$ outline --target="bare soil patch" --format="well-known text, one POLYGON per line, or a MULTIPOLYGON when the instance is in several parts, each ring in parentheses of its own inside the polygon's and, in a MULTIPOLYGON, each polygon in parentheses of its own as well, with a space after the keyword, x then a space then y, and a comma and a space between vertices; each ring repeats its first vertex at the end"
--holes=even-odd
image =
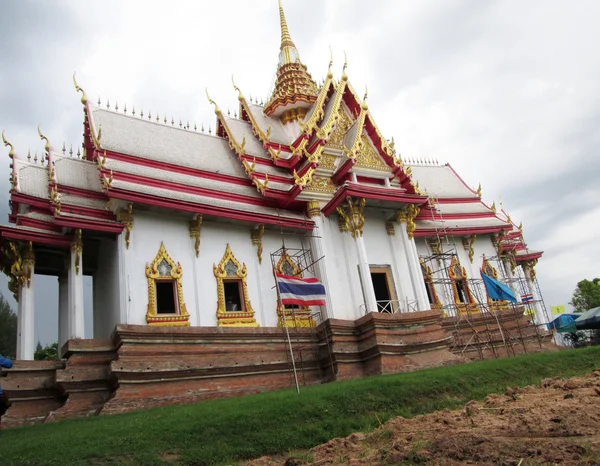
POLYGON ((503 395, 490 395, 481 402, 470 401, 462 410, 437 412, 408 419, 400 417, 392 419, 370 434, 356 433, 344 438, 337 438, 301 454, 286 458, 263 457, 250 462, 251 466, 356 464, 367 465, 391 464, 444 465, 474 464, 481 465, 513 465, 517 466, 554 464, 569 465, 600 465, 600 370, 583 377, 545 379, 540 385, 514 389, 508 387, 503 395))

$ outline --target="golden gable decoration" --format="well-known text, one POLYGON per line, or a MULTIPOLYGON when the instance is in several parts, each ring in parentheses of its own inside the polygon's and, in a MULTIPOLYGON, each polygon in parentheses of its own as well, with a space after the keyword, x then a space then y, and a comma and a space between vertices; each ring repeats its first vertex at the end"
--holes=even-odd
POLYGON ((148 304, 146 318, 147 323, 152 326, 189 326, 189 315, 187 311, 183 296, 181 279, 182 275, 182 268, 180 263, 176 264, 167 252, 163 242, 162 241, 159 250, 156 256, 151 264, 146 264, 145 272, 148 282, 148 304), (174 313, 167 313, 159 312, 158 305, 157 284, 168 284, 171 281, 173 287, 174 309, 174 313))
POLYGON ((229 327, 257 327, 260 325, 256 321, 254 312, 249 299, 246 280, 247 276, 247 270, 246 265, 239 262, 234 255, 229 244, 227 242, 225 254, 218 265, 213 265, 213 271, 217 281, 217 286, 218 300, 216 313, 218 322, 218 326, 229 327), (242 309, 236 309, 231 307, 230 303, 226 303, 225 289, 225 285, 232 282, 237 283, 240 302, 242 309), (230 309, 228 311, 228 305, 230 305, 230 309))
POLYGON ((383 171, 389 171, 390 167, 384 162, 372 145, 368 137, 364 133, 361 135, 362 147, 358 155, 356 163, 356 167, 369 169, 383 171))
POLYGON ((341 106, 338 111, 338 119, 334 130, 325 146, 326 148, 343 149, 343 141, 345 136, 349 129, 352 124, 352 121, 345 110, 341 106))

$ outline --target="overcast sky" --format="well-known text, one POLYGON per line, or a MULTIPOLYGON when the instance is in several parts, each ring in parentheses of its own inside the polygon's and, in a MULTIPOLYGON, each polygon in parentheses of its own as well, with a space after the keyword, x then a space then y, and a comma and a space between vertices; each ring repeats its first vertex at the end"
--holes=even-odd
MULTIPOLYGON (((291 35, 312 75, 319 80, 326 74, 330 46, 333 53, 335 75, 339 77, 346 51, 350 81, 360 95, 368 85, 370 109, 385 137, 393 137, 403 157, 436 159, 450 163, 473 188, 481 181, 485 203, 501 200, 515 222, 523 221, 525 238, 530 248, 546 251, 536 270, 547 305, 567 304, 578 280, 599 276, 600 183, 596 180, 600 171, 600 104, 599 83, 600 5, 599 1, 515 0, 495 1, 475 0, 283 0, 291 35)), ((222 109, 237 109, 237 99, 230 82, 232 74, 244 94, 266 98, 272 85, 278 54, 280 31, 276 0, 161 1, 3 0, 0 18, 0 125, 21 156, 44 149, 36 134, 38 123, 55 147, 81 144, 83 109, 71 82, 73 71, 89 97, 154 113, 214 127, 214 115, 205 97, 205 87, 222 109)), ((42 276, 36 284, 36 337, 47 343, 57 340, 57 280, 42 276)), ((3 223, 7 222, 9 175, 8 151, 1 147, 4 162, 0 164, 0 201, 3 223)), ((7 295, 4 275, 0 290, 7 295)))

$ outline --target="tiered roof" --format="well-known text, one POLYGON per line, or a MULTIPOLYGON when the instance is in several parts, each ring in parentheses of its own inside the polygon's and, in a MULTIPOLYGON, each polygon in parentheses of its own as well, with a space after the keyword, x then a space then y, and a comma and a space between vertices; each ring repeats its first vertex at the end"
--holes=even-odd
POLYGON ((420 206, 415 235, 432 236, 440 233, 464 235, 510 232, 513 225, 482 203, 479 195, 465 184, 449 165, 407 164, 395 153, 394 141, 382 136, 367 103, 367 94, 360 98, 351 85, 344 62, 339 79, 335 79, 330 60, 326 80, 318 87, 308 73, 291 38, 280 1, 281 42, 277 81, 271 98, 264 107, 248 100, 233 82, 239 103, 239 118, 225 115, 214 101, 207 96, 215 111, 217 123, 214 135, 190 129, 189 125, 177 126, 130 113, 92 106, 81 86, 74 82, 84 108, 84 160, 72 159, 46 147, 48 163, 43 167, 16 158, 13 162, 13 209, 10 219, 17 228, 2 227, 2 235, 6 238, 27 227, 37 235, 39 228, 51 236, 61 236, 75 228, 117 233, 123 228, 114 215, 126 205, 166 208, 214 217, 300 229, 312 229, 314 224, 304 213, 307 201, 321 200, 323 214, 329 215, 350 196, 367 198, 367 206, 396 210, 406 204, 420 206), (296 111, 293 125, 289 120, 291 110, 296 111))

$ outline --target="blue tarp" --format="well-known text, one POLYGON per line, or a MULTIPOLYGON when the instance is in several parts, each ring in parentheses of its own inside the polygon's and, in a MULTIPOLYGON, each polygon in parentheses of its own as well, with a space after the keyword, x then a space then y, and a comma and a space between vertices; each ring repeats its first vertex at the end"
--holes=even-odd
POLYGON ((551 322, 547 324, 547 329, 555 329, 559 333, 567 333, 576 331, 575 322, 580 316, 582 314, 561 314, 555 319, 551 322))
POLYGON ((518 302, 512 290, 505 284, 490 277, 486 274, 482 273, 481 275, 483 279, 489 298, 492 299, 504 301, 510 301, 516 303, 518 302))

